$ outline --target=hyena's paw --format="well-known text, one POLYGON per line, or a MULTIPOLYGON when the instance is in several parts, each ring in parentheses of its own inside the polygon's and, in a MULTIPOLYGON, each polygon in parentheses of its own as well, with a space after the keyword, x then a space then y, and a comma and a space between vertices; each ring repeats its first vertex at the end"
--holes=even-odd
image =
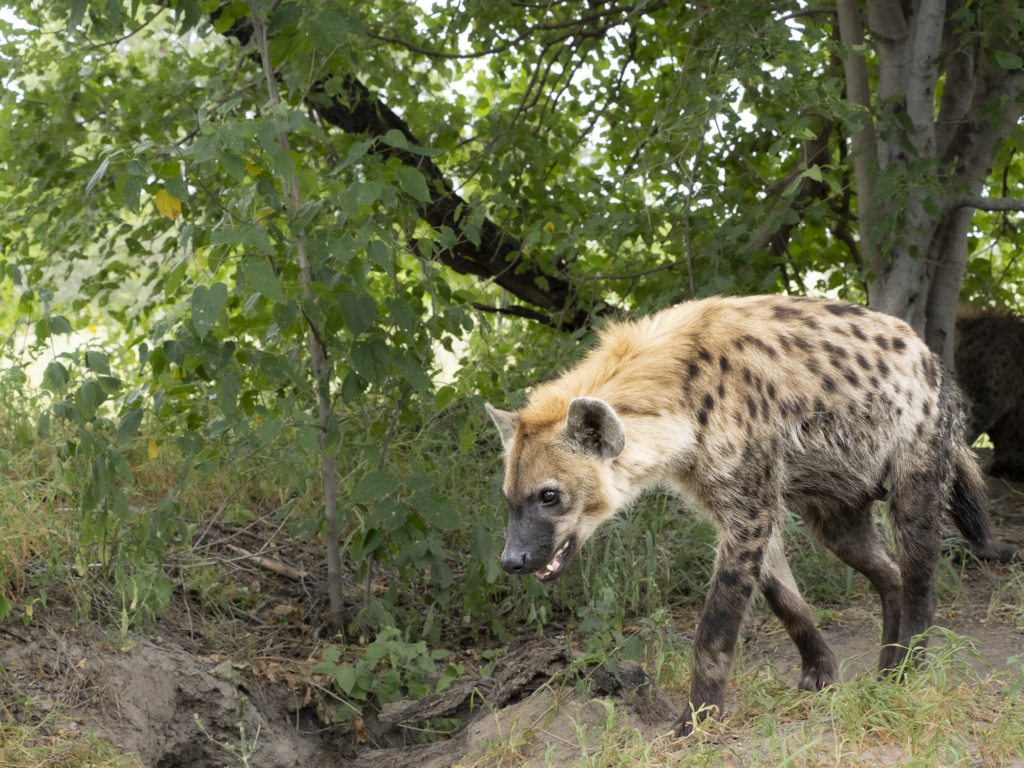
POLYGON ((823 657, 815 663, 803 669, 798 685, 798 689, 817 693, 827 687, 837 684, 839 680, 838 671, 835 657, 830 653, 828 657, 823 657))
POLYGON ((667 735, 677 738, 689 737, 692 733, 693 729, 692 716, 688 708, 673 725, 667 735))
POLYGON ((719 720, 721 719, 721 708, 716 705, 703 705, 695 713, 689 703, 668 733, 676 738, 689 737, 693 732, 694 722, 700 722, 712 717, 719 720))

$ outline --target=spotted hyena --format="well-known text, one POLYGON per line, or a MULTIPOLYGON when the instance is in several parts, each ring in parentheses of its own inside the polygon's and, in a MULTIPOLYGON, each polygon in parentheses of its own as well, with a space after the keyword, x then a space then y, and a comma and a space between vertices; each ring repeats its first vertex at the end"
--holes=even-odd
POLYGON ((1024 319, 994 310, 963 307, 959 312, 956 325, 955 361, 958 383, 965 395, 967 438, 972 444, 983 431, 988 433, 994 445, 995 455, 990 470, 991 474, 1015 480, 1024 480, 1024 319))
POLYGON ((524 410, 512 413, 487 407, 505 446, 509 525, 501 566, 513 574, 535 574, 544 583, 557 578, 597 527, 652 486, 668 487, 713 518, 720 543, 705 609, 693 643, 694 671, 688 705, 672 728, 676 734, 689 733, 695 713, 720 713, 743 615, 755 588, 759 589, 796 644, 802 657, 801 689, 818 690, 838 681, 836 659, 816 628, 786 562, 782 537, 787 507, 796 511, 829 549, 871 580, 881 596, 883 619, 881 670, 893 670, 907 654, 912 638, 930 627, 936 602, 933 584, 945 511, 979 554, 992 554, 982 476, 964 439, 959 394, 950 376, 905 322, 849 303, 768 296, 709 299, 682 304, 636 322, 615 323, 601 333, 601 345, 560 378, 537 387, 524 410), (873 501, 886 499, 897 552, 891 555, 871 515, 873 501))

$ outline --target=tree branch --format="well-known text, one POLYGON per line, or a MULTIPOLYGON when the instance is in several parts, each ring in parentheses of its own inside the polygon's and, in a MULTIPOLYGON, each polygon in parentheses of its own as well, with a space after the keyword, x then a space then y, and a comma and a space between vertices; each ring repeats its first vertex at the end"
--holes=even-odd
POLYGON ((804 16, 828 14, 835 14, 838 12, 836 6, 822 6, 818 7, 810 7, 802 9, 785 14, 776 20, 782 22, 787 20, 804 16))
POLYGON ((944 208, 943 212, 948 213, 964 207, 971 207, 979 210, 1000 212, 1013 211, 1024 212, 1024 199, 1011 197, 993 198, 974 196, 962 196, 951 201, 944 208))
POLYGON ((550 327, 556 327, 555 323, 548 317, 540 313, 525 307, 515 305, 504 307, 495 307, 475 302, 470 305, 476 309, 485 312, 505 315, 505 314, 534 320, 550 327))

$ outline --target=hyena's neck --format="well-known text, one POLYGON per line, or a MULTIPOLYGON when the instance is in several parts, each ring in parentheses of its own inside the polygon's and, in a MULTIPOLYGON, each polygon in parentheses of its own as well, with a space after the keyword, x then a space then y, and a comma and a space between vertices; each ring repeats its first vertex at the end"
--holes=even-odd
POLYGON ((645 490, 658 486, 674 486, 680 470, 691 462, 695 443, 693 422, 675 414, 662 414, 657 416, 628 416, 622 419, 626 430, 626 446, 622 454, 613 461, 610 466, 611 484, 617 494, 616 505, 619 509, 631 502, 645 490))

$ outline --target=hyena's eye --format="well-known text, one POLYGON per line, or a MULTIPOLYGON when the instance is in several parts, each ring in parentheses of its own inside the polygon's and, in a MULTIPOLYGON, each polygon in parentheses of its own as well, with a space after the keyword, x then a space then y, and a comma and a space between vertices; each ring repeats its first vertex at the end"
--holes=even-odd
POLYGON ((540 493, 540 501, 543 506, 550 506, 559 502, 559 492, 552 490, 545 490, 540 493))

